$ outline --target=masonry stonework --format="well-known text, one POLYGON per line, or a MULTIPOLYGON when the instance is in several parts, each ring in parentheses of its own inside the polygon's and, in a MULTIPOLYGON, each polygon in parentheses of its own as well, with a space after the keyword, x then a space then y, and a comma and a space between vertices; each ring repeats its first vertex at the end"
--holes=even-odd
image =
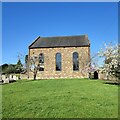
MULTIPOLYGON (((81 71, 85 66, 90 59, 90 47, 58 47, 54 48, 39 48, 29 49, 29 55, 30 57, 36 55, 38 56, 41 52, 42 53, 44 54, 44 71, 38 71, 36 79, 46 79, 63 78, 88 78, 88 73, 82 72, 81 71), (73 71, 73 53, 76 52, 79 54, 79 71, 73 71), (60 71, 56 71, 56 58, 55 60, 56 53, 61 53, 61 59, 62 57, 61 62, 62 70, 60 71)), ((30 71, 29 73, 29 78, 32 79, 33 79, 33 75, 30 71)))

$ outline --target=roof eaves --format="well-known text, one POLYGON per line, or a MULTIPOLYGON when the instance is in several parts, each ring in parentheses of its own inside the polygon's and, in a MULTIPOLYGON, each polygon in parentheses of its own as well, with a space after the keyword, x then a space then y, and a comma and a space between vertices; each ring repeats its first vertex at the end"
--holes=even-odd
POLYGON ((87 36, 88 38, 88 35, 86 34, 82 34, 84 35, 67 35, 59 36, 55 36, 43 37, 41 38, 55 38, 58 37, 56 38, 60 37, 58 38, 65 37, 81 37, 79 36, 83 37, 81 36, 87 36))
POLYGON ((64 47, 62 48, 67 47, 90 47, 90 45, 80 45, 78 46, 55 46, 43 47, 32 47, 29 49, 33 49, 44 48, 59 48, 64 47))

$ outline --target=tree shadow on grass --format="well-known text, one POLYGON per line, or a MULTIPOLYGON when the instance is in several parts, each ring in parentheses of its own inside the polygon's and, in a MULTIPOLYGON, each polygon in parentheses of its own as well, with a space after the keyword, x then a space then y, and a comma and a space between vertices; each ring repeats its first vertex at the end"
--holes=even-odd
POLYGON ((35 79, 28 80, 30 79, 24 79, 26 80, 22 80, 18 82, 34 82, 44 80, 48 80, 46 79, 39 79, 33 80, 35 79))
POLYGON ((103 84, 115 85, 120 85, 119 81, 118 83, 116 82, 106 82, 103 84))

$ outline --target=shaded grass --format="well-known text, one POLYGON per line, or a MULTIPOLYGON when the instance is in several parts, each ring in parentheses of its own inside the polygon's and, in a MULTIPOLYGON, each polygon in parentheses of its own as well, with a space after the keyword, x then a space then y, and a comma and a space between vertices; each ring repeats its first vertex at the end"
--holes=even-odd
POLYGON ((34 81, 22 80, 15 83, 7 84, 2 86, 3 88, 3 118, 114 118, 118 117, 118 86, 116 85, 112 85, 104 84, 104 81, 93 80, 83 79, 63 79, 59 80, 38 80, 34 81))

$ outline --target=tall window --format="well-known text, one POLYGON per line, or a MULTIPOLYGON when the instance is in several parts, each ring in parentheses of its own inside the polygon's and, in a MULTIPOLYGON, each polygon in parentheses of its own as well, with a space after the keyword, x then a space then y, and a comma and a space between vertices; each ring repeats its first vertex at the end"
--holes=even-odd
POLYGON ((73 55, 73 71, 78 71, 79 69, 79 57, 77 52, 74 52, 73 55))
POLYGON ((56 53, 56 71, 61 71, 61 53, 56 53))
POLYGON ((40 66, 39 71, 44 71, 44 55, 45 54, 41 53, 39 55, 39 60, 40 66))

